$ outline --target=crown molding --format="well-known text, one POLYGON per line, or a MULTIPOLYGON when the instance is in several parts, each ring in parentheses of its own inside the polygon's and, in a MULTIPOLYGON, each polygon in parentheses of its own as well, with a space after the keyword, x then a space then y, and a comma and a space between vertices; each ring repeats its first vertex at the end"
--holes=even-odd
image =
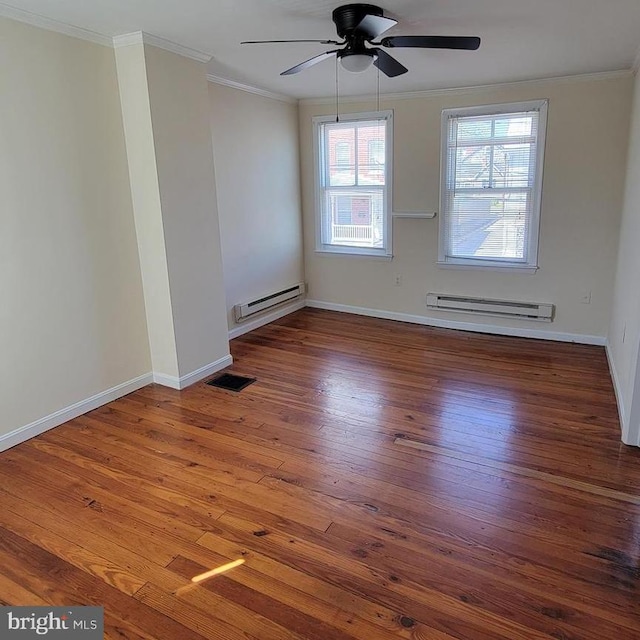
POLYGON ((289 104, 298 104, 298 99, 288 96, 272 92, 249 85, 244 84, 211 74, 207 74, 207 79, 209 82, 225 86, 264 97, 289 104))
POLYGON ((111 39, 113 48, 117 48, 139 44, 145 44, 157 47, 188 58, 204 63, 208 63, 212 56, 203 52, 190 48, 160 37, 141 31, 134 32, 115 36, 111 39))
POLYGON ((0 2, 0 16, 24 23, 47 30, 88 41, 104 46, 111 47, 112 43, 111 37, 86 29, 52 19, 39 14, 34 13, 8 5, 0 2))
POLYGON ((213 55, 194 49, 190 48, 157 36, 143 32, 143 40, 145 44, 154 46, 203 63, 208 63, 211 59, 213 55))
POLYGON ((157 36, 140 31, 112 37, 56 20, 2 3, 0 3, 0 16, 11 19, 40 28, 112 48, 144 43, 205 63, 209 62, 212 56, 203 52, 190 48, 157 36))
MULTIPOLYGON (((461 87, 397 93, 389 93, 381 94, 381 99, 394 100, 403 100, 451 95, 455 95, 507 88, 584 82, 629 77, 633 74, 633 70, 629 69, 612 71, 534 79, 502 83, 461 87)), ((335 105, 335 96, 319 98, 308 98, 299 100, 299 105, 335 105)), ((368 102, 377 99, 374 94, 357 96, 340 96, 340 104, 368 102)))
POLYGON ((112 44, 113 48, 119 48, 121 47, 135 45, 144 43, 143 34, 142 30, 137 32, 135 32, 113 36, 112 40, 112 44))

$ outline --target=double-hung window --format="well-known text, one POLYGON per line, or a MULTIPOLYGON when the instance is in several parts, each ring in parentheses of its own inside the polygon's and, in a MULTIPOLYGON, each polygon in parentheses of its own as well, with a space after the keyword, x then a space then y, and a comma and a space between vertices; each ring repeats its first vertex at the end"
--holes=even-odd
POLYGON ((317 251, 366 255, 376 255, 387 257, 391 255, 391 199, 392 111, 370 113, 346 114, 337 123, 335 116, 314 118, 316 205, 316 247, 317 251))
POLYGON ((537 268, 537 259, 547 101, 445 110, 442 117, 442 169, 439 262, 445 264, 532 269, 537 268))

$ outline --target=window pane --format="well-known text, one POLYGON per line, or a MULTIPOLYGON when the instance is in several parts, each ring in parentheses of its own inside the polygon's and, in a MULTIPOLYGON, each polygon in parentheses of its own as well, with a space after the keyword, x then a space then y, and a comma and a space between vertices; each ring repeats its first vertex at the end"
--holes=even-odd
POLYGON ((385 181, 385 128, 384 123, 367 124, 359 126, 357 134, 358 142, 358 184, 363 185, 384 185, 385 181))
POLYGON ((494 145, 463 146, 456 149, 455 184, 449 187, 454 189, 503 188, 526 188, 532 185, 534 177, 532 163, 535 159, 531 144, 498 144, 494 145))
POLYGON ((487 188, 490 186, 491 174, 491 146, 487 145, 481 146, 466 146, 455 149, 456 156, 455 173, 455 183, 453 188, 457 189, 470 188, 487 188))
POLYGON ((369 163, 375 165, 385 165, 385 141, 382 139, 371 139, 368 143, 368 151, 369 163))
POLYGON ((341 126, 331 128, 327 127, 326 134, 327 150, 326 148, 327 170, 327 177, 329 186, 338 186, 343 185, 347 186, 356 184, 355 165, 355 142, 356 136, 355 127, 347 127, 341 126))
POLYGON ((383 247, 384 213, 384 194, 382 190, 371 191, 353 190, 342 190, 326 190, 325 195, 325 209, 328 215, 327 226, 327 237, 324 241, 334 245, 368 247, 383 247))
POLYGON ((506 115, 466 117, 455 120, 455 126, 451 131, 454 142, 461 143, 478 141, 479 142, 495 139, 514 138, 527 138, 535 135, 534 126, 534 116, 527 114, 504 114, 506 115))
POLYGON ((490 138, 492 135, 492 119, 485 116, 481 118, 468 118, 457 122, 457 140, 474 140, 486 138, 490 138))
POLYGON ((327 179, 329 186, 385 185, 385 140, 386 126, 384 121, 371 123, 359 123, 345 126, 342 122, 335 125, 325 125, 326 139, 327 179))
POLYGON ((349 165, 351 161, 351 145, 349 142, 341 141, 337 141, 335 144, 335 164, 340 165, 349 165))
POLYGON ((528 192, 498 192, 463 195, 454 194, 451 205, 449 241, 451 256, 463 258, 507 259, 521 261, 526 259, 525 251, 527 230, 528 192))
POLYGON ((494 137, 500 138, 509 137, 524 137, 531 136, 533 132, 533 119, 531 116, 511 117, 498 116, 495 120, 495 130, 494 137))
POLYGON ((532 145, 528 144, 508 144, 506 145, 497 145, 494 150, 494 162, 493 181, 492 186, 495 188, 513 187, 518 188, 532 186, 533 172, 530 166, 533 159, 532 150, 532 145))

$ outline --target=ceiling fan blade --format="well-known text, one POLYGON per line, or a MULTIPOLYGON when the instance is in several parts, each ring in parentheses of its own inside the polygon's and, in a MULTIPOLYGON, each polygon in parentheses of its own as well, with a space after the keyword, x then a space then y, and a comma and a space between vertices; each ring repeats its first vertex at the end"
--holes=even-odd
POLYGON ((463 36, 392 36, 383 38, 379 44, 383 46, 392 48, 397 47, 432 48, 450 49, 471 50, 478 50, 481 41, 479 37, 463 36))
POLYGON ((281 73, 280 75, 290 75, 295 74, 308 68, 332 56, 336 55, 338 50, 333 50, 335 51, 330 51, 320 54, 305 61, 281 73))
POLYGON ((395 77, 408 72, 408 69, 398 61, 383 50, 378 48, 370 49, 376 53, 376 58, 373 64, 388 77, 395 77))
POLYGON ((370 40, 378 37, 382 34, 390 29, 397 24, 396 20, 380 16, 372 15, 366 15, 355 28, 354 33, 359 35, 363 35, 370 40))
POLYGON ((277 43, 312 43, 329 44, 338 45, 345 44, 344 42, 340 42, 333 40, 322 40, 302 39, 297 40, 273 40, 251 41, 244 41, 239 44, 254 44, 277 43))

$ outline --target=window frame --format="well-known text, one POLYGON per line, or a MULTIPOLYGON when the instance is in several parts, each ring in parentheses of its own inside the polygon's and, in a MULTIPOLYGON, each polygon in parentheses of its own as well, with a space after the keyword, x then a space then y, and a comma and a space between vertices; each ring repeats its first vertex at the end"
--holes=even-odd
MULTIPOLYGON (((330 244, 322 242, 323 208, 326 175, 325 152, 324 146, 321 142, 321 135, 322 125, 336 123, 336 115, 313 116, 314 185, 315 229, 315 249, 316 253, 337 254, 355 256, 377 257, 388 260, 392 258, 392 201, 393 161, 393 110, 383 110, 379 111, 341 114, 339 123, 355 123, 376 120, 383 120, 385 127, 385 184, 383 188, 383 231, 384 235, 382 247, 360 247, 330 244)), ((362 188, 366 190, 367 186, 362 184, 362 188)), ((378 184, 369 186, 379 188, 378 184)), ((358 186, 352 188, 357 191, 358 186)))
POLYGON ((470 268, 534 273, 539 267, 538 257, 544 163, 548 109, 548 98, 529 101, 446 109, 442 111, 441 130, 440 212, 438 248, 438 263, 439 267, 470 268), (465 117, 505 115, 525 112, 539 110, 538 128, 536 142, 535 179, 530 191, 532 198, 527 248, 526 252, 527 260, 471 258, 451 256, 447 255, 447 237, 448 213, 445 209, 447 198, 447 185, 449 121, 451 117, 465 117))

